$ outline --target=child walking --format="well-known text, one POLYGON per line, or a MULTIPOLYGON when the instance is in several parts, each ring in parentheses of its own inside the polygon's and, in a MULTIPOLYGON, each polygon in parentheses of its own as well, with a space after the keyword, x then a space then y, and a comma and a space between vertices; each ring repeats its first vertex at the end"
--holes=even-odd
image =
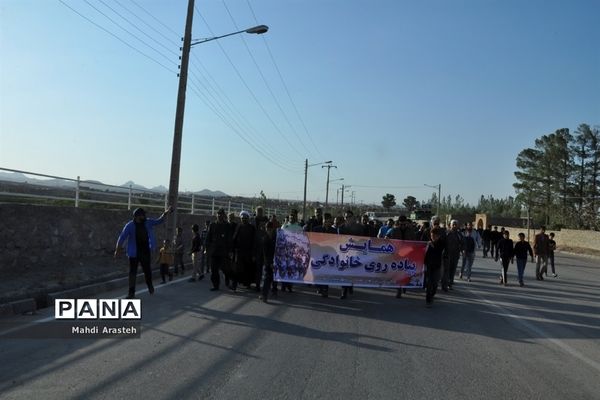
POLYGON ((163 242, 163 246, 160 248, 159 257, 157 262, 160 266, 160 271, 162 280, 161 283, 166 283, 166 277, 168 276, 170 282, 174 276, 170 270, 170 265, 172 265, 174 261, 174 257, 173 253, 171 249, 170 242, 167 238, 163 242))

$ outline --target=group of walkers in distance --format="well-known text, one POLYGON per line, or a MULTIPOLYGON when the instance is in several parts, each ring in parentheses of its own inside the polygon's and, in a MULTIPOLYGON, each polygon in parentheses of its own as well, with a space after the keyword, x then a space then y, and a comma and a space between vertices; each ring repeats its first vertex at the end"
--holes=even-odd
MULTIPOLYGON (((439 285, 445 293, 453 288, 455 276, 470 282, 476 250, 483 248, 483 258, 490 256, 501 264, 500 284, 507 286, 509 264, 517 262, 517 273, 519 285, 524 287, 524 272, 528 257, 537 258, 535 275, 537 280, 543 280, 547 274, 549 261, 555 278, 554 252, 556 245, 553 232, 547 235, 543 226, 535 237, 533 248, 525 238, 524 232, 518 234, 519 239, 515 244, 510 238, 510 233, 503 228, 489 226, 485 229, 474 229, 471 222, 466 222, 461 229, 457 220, 452 220, 448 229, 442 226, 437 216, 418 225, 402 215, 395 220, 390 218, 384 224, 376 220, 371 220, 366 213, 358 221, 351 210, 346 210, 343 216, 324 213, 322 208, 316 208, 312 217, 305 223, 299 220, 297 210, 292 209, 281 224, 275 215, 266 217, 261 206, 252 217, 246 210, 239 213, 239 223, 234 213, 226 214, 225 209, 219 209, 215 221, 206 221, 202 231, 197 223, 191 227, 192 237, 189 253, 192 263, 190 282, 198 282, 210 273, 211 291, 220 291, 222 275, 226 287, 235 292, 240 284, 259 293, 262 301, 267 302, 270 296, 277 296, 279 290, 293 292, 292 283, 282 282, 280 290, 274 279, 273 263, 275 251, 277 229, 299 232, 313 232, 427 242, 425 257, 425 275, 426 305, 431 306, 439 285), (457 266, 462 257, 460 271, 457 266)), ((126 241, 130 267, 128 298, 134 298, 138 265, 141 265, 150 295, 154 292, 151 269, 151 253, 157 248, 153 227, 163 222, 172 209, 168 209, 157 219, 147 218, 143 209, 139 208, 133 212, 133 219, 126 224, 118 238, 114 257, 119 255, 126 241)), ((182 228, 178 227, 172 242, 166 238, 158 253, 157 263, 160 267, 162 283, 185 271, 184 258, 186 254, 182 228)), ((353 293, 353 286, 342 286, 340 299, 344 299, 353 293)), ((329 297, 329 286, 317 284, 317 292, 324 297, 329 297)), ((396 297, 401 298, 406 289, 397 289, 396 297)))

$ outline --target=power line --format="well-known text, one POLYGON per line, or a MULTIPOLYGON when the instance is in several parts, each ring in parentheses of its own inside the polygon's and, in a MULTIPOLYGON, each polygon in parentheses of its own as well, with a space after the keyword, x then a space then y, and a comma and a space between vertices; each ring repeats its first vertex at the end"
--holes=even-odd
MULTIPOLYGON (((314 141, 311 134, 308 130, 304 121, 300 114, 296 105, 293 99, 286 83, 275 59, 268 43, 267 39, 263 35, 262 39, 280 79, 288 97, 288 98, 294 109, 297 117, 300 121, 310 141, 317 151, 321 158, 324 158, 319 148, 314 141)), ((254 18, 256 23, 258 24, 258 20, 251 4, 249 0, 246 0, 252 14, 254 18)))
MULTIPOLYGON (((275 123, 255 94, 246 82, 245 80, 219 41, 215 41, 224 55, 236 73, 238 77, 249 92, 252 97, 261 110, 278 133, 284 139, 291 149, 295 151, 301 158, 302 155, 283 133, 279 127, 275 123)), ((215 36, 207 21, 195 6, 195 10, 200 16, 204 22, 211 35, 215 36)))
MULTIPOLYGON (((283 109, 279 101, 275 95, 262 70, 257 62, 248 45, 244 37, 240 36, 248 53, 259 73, 267 89, 272 97, 283 116, 288 125, 304 149, 308 153, 306 154, 311 154, 311 152, 305 144, 290 121, 287 115, 283 109)), ((226 0, 222 0, 224 6, 237 32, 240 30, 236 22, 225 1, 226 0)))
MULTIPOLYGON (((136 13, 132 11, 117 0, 112 0, 118 4, 124 9, 134 16, 144 24, 147 26, 166 40, 175 45, 176 46, 180 46, 180 44, 168 37, 158 30, 153 26, 145 21, 143 18, 139 17, 136 13)), ((162 24, 162 22, 158 21, 156 17, 153 16, 146 11, 146 13, 156 20, 160 23, 162 24)), ((176 34, 176 38, 181 36, 176 34)))
POLYGON ((153 15, 146 10, 145 8, 140 5, 134 0, 130 0, 130 1, 161 25, 178 37, 181 37, 180 33, 178 33, 171 28, 167 25, 165 24, 153 15))
POLYGON ((114 24, 135 38, 142 43, 156 52, 175 65, 179 65, 172 60, 167 56, 163 53, 134 34, 113 19, 105 13, 96 7, 87 0, 84 0, 87 4, 114 24))
POLYGON ((149 59, 163 68, 172 73, 176 74, 177 72, 171 69, 156 59, 140 50, 136 47, 127 42, 114 33, 105 28, 84 15, 66 3, 62 0, 59 0, 59 2, 79 16, 110 35, 141 55, 149 59))
MULTIPOLYGON (((213 100, 212 104, 214 108, 218 108, 223 118, 227 117, 229 121, 236 125, 240 134, 245 131, 247 136, 256 143, 260 143, 260 140, 253 136, 248 129, 243 127, 235 118, 232 118, 232 114, 231 110, 226 110, 223 104, 222 100, 217 99, 208 88, 195 73, 194 71, 191 71, 191 77, 193 81, 195 79, 196 83, 201 85, 205 90, 201 93, 207 93, 213 100)), ((263 148, 262 151, 268 156, 273 159, 277 159, 278 163, 284 163, 287 161, 282 158, 278 153, 273 151, 269 149, 263 148)), ((200 89, 196 84, 196 87, 199 91, 200 89)))
POLYGON ((281 164, 269 157, 246 138, 234 127, 230 124, 222 114, 210 103, 198 89, 196 83, 192 79, 191 84, 193 85, 189 88, 196 94, 204 104, 212 110, 222 121, 226 125, 239 137, 258 153, 264 157, 268 161, 282 169, 286 170, 290 172, 300 172, 297 170, 292 169, 285 165, 281 164))
POLYGON ((110 10, 117 15, 136 29, 141 33, 154 42, 169 52, 173 54, 177 57, 179 57, 179 53, 178 53, 174 51, 157 40, 153 37, 148 34, 140 28, 134 23, 120 13, 105 2, 102 0, 97 0, 110 10))

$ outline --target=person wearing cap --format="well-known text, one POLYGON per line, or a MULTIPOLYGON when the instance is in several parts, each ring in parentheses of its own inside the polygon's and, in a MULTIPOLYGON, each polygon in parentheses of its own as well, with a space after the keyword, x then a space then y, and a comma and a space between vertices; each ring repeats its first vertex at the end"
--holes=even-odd
POLYGON ((173 211, 172 207, 168 207, 158 219, 146 218, 146 212, 141 208, 135 209, 133 213, 133 219, 126 223, 121 233, 118 238, 114 254, 115 259, 121 254, 123 245, 127 240, 127 255, 129 259, 129 290, 127 298, 134 298, 137 276, 138 265, 141 264, 150 295, 154 293, 154 289, 152 281, 151 260, 152 251, 156 248, 156 239, 153 231, 153 227, 163 223, 167 215, 173 211))

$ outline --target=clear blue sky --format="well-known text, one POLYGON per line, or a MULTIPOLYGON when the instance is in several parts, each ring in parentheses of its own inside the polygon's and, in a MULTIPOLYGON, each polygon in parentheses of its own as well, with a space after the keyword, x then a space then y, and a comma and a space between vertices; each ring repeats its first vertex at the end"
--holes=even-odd
MULTIPOLYGON (((236 35, 192 48, 181 165, 181 190, 219 189, 229 194, 252 196, 263 190, 269 198, 302 199, 304 158, 312 164, 331 159, 338 168, 331 170, 331 179, 344 178, 359 202, 380 202, 383 194, 391 192, 400 200, 410 194, 424 201, 433 191, 422 184, 442 184, 443 195, 458 194, 474 204, 481 194, 499 197, 513 195, 515 159, 521 149, 532 146, 535 138, 564 127, 574 130, 581 123, 600 124, 600 31, 598 27, 599 0, 528 1, 456 0, 451 1, 259 0, 245 0, 196 0, 193 38, 211 37, 257 25, 252 9, 259 23, 271 27, 267 35, 236 35), (291 96, 292 104, 266 47, 267 43, 291 96), (260 148, 269 161, 245 142, 239 134, 260 148)), ((160 63, 153 62, 78 15, 57 0, 0 0, 0 167, 121 184, 129 180, 149 187, 168 184, 176 100, 179 39, 183 34, 187 0, 62 0, 69 6, 160 63), (92 5, 160 52, 154 51, 96 11, 92 5), (137 25, 137 29, 109 9, 107 5, 137 25)), ((308 199, 325 201, 326 171, 318 166, 309 168, 308 199)), ((330 201, 335 201, 339 180, 330 186, 330 201)))

